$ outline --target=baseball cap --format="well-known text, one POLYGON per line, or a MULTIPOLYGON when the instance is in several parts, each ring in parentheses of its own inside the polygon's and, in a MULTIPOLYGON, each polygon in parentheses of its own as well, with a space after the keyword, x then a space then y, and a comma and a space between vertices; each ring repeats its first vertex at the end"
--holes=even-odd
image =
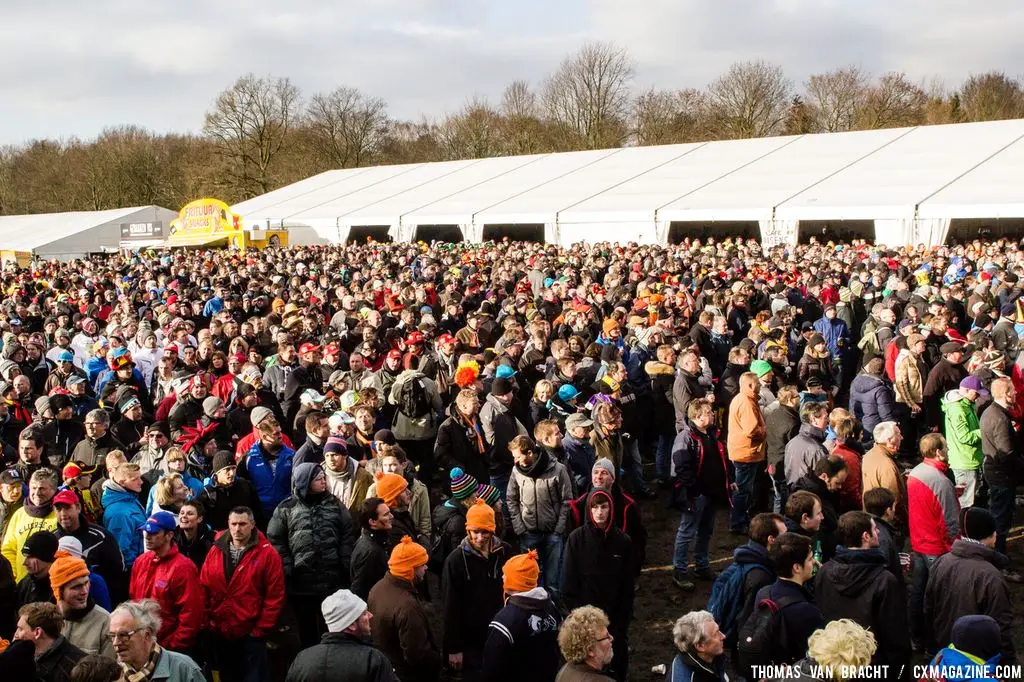
POLYGON ((981 397, 988 397, 990 393, 979 378, 970 374, 962 380, 959 385, 959 388, 963 390, 973 390, 978 392, 981 397))
POLYGON ((0 472, 0 484, 14 485, 23 483, 23 479, 20 472, 14 468, 9 468, 0 472))
POLYGON ((392 359, 401 359, 402 355, 401 351, 395 349, 388 352, 387 358, 392 359))
POLYGON ((61 505, 69 506, 73 505, 80 504, 80 500, 74 492, 68 489, 64 489, 57 493, 53 499, 52 503, 54 507, 61 505))
POLYGON ((340 348, 339 344, 335 342, 331 342, 325 346, 323 351, 325 355, 336 355, 340 354, 340 348))
POLYGON ((498 378, 508 379, 516 375, 517 373, 511 366, 502 364, 497 367, 495 375, 497 379, 498 378))
POLYGON ((321 405, 326 401, 326 397, 314 389, 305 389, 300 395, 300 404, 321 405))
POLYGON ((309 353, 315 352, 319 352, 323 349, 321 346, 311 343, 307 342, 302 344, 299 349, 299 354, 302 355, 309 353))
POLYGON ((57 358, 58 362, 74 362, 74 354, 69 351, 62 351, 57 358))
POLYGON ((456 343, 455 337, 447 333, 445 333, 437 337, 436 342, 438 344, 452 344, 456 343))
POLYGON ((582 413, 575 413, 568 416, 565 423, 567 429, 572 429, 581 427, 588 428, 592 427, 594 424, 593 420, 592 420, 582 413))
POLYGON ((159 511, 150 516, 147 521, 138 529, 150 534, 154 534, 163 531, 172 531, 176 529, 177 525, 176 517, 172 513, 165 511, 159 511))
POLYGON ((74 375, 69 376, 65 383, 69 387, 74 385, 83 384, 87 383, 87 379, 77 374, 72 374, 74 375))

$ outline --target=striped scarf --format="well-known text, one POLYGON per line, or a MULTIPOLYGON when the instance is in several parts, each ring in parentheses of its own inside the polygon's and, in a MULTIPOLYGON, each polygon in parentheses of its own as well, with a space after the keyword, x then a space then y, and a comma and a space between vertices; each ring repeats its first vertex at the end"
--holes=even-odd
POLYGON ((486 451, 486 447, 481 428, 477 420, 471 420, 461 413, 459 413, 461 418, 467 426, 467 434, 471 432, 475 435, 476 444, 479 454, 484 454, 486 451))
POLYGON ((138 671, 129 664, 121 661, 122 672, 121 682, 147 682, 152 676, 154 672, 158 661, 163 651, 161 647, 154 641, 152 650, 147 661, 138 671))

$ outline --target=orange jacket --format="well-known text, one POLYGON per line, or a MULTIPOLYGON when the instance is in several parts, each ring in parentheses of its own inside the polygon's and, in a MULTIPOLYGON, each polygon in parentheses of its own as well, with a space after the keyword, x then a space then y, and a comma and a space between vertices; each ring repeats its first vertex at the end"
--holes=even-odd
POLYGON ((752 463, 764 461, 766 457, 765 441, 766 437, 766 427, 762 412, 758 404, 757 398, 749 398, 741 393, 734 397, 729 406, 727 447, 730 461, 742 463, 752 463))

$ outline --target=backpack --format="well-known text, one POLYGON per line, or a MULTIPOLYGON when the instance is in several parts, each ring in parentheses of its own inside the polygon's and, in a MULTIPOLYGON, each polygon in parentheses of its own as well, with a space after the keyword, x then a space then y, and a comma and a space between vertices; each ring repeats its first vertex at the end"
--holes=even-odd
POLYGON ((749 679, 756 679, 752 667, 756 666, 793 663, 787 658, 788 644, 784 621, 781 615, 783 609, 802 600, 795 597, 786 597, 777 601, 770 598, 771 586, 765 586, 756 596, 754 610, 745 622, 739 627, 737 643, 738 672, 749 679))
POLYGON ((411 419, 421 419, 431 412, 431 404, 421 378, 413 378, 408 380, 403 384, 398 397, 398 409, 402 414, 411 419))
POLYGON ((726 643, 730 648, 735 644, 737 637, 737 622, 745 605, 743 601, 743 588, 747 575, 753 570, 766 570, 763 566, 754 563, 742 564, 733 563, 722 572, 714 582, 707 606, 707 610, 712 614, 721 631, 726 636, 726 643))

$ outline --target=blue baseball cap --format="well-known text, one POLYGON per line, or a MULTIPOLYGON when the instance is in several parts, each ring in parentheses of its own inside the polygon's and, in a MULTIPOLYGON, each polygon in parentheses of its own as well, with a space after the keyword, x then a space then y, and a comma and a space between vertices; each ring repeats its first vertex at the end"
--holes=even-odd
POLYGON ((138 529, 150 534, 154 534, 163 531, 174 531, 177 526, 177 521, 175 515, 166 511, 159 511, 150 516, 148 520, 138 529))
POLYGON ((579 396, 580 391, 571 384, 563 384, 558 390, 558 397, 565 402, 570 402, 579 396))
POLYGON ((64 351, 59 354, 57 358, 59 362, 74 362, 74 354, 69 351, 64 351))
POLYGON ((517 373, 511 366, 502 364, 497 367, 495 375, 496 378, 503 378, 507 379, 512 377, 516 375, 517 373))

